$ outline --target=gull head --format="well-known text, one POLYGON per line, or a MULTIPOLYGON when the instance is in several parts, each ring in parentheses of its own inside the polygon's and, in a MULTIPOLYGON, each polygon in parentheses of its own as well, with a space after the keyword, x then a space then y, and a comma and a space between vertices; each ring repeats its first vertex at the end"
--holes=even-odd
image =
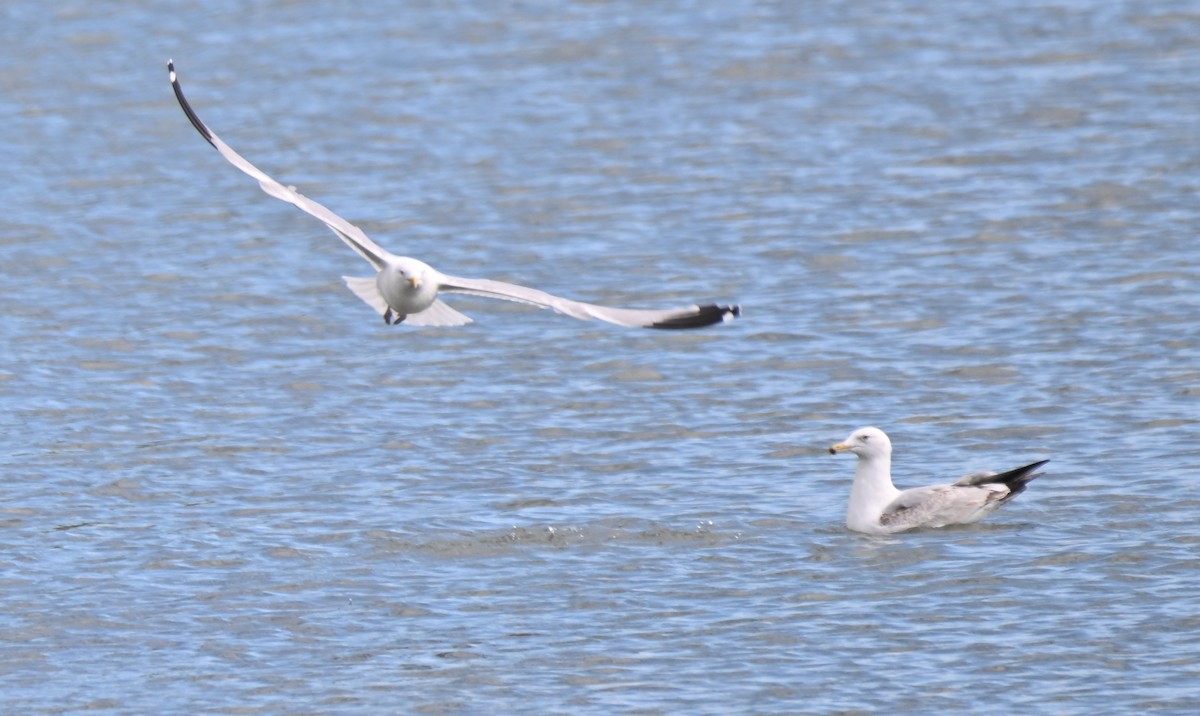
POLYGON ((388 265, 384 270, 393 272, 397 284, 406 286, 410 289, 419 289, 423 283, 427 282, 432 271, 431 267, 421 261, 405 257, 400 257, 388 265))
POLYGON ((844 441, 829 447, 830 454, 836 454, 842 452, 853 452, 861 459, 869 459, 879 457, 890 457, 892 447, 888 436, 880 429, 873 427, 865 427, 853 431, 844 441))
POLYGON ((377 274, 376 285, 379 294, 390 309, 401 316, 416 314, 428 308, 436 301, 441 283, 440 276, 433 268, 421 261, 405 257, 389 257, 377 274))

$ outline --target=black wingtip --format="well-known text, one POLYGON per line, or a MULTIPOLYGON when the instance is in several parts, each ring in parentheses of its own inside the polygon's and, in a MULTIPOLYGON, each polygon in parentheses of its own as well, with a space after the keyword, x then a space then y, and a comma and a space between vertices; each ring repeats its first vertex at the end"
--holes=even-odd
POLYGON ((196 114, 186 99, 179 83, 172 59, 168 63, 169 78, 175 95, 179 104, 187 117, 194 127, 211 145, 216 146, 212 138, 212 133, 196 114))
POLYGON ((697 307, 694 313, 657 322, 647 327, 651 328, 671 330, 699 328, 731 320, 740 316, 741 312, 740 306, 723 306, 714 304, 697 307))
POLYGON ((1005 484, 1011 492, 1003 499, 1006 501, 1015 497, 1026 489, 1027 484, 1041 475, 1042 473, 1034 471, 1051 461, 1047 458, 988 478, 986 482, 1005 484))

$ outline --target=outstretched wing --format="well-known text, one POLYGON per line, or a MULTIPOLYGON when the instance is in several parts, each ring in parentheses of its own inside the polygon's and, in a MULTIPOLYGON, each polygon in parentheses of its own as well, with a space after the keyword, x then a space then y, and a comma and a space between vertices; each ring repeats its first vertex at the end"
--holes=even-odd
POLYGON ((702 327, 730 320, 740 315, 740 307, 713 304, 666 310, 614 308, 565 299, 539 290, 500 281, 443 276, 439 290, 443 292, 460 293, 518 302, 551 309, 564 315, 582 320, 596 319, 622 326, 664 329, 685 329, 702 327))
POLYGON ((170 80, 177 100, 185 114, 199 133, 231 164, 259 182, 261 188, 269 195, 289 203, 323 222, 348 245, 379 270, 383 267, 388 253, 376 244, 360 229, 322 205, 300 194, 293 188, 283 185, 260 170, 222 141, 197 115, 184 96, 174 68, 173 61, 168 61, 168 67, 170 80))

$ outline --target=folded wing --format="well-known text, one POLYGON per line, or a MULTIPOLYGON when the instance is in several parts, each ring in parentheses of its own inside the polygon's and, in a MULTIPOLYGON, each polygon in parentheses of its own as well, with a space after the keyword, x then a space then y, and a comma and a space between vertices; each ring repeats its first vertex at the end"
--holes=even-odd
POLYGON ((977 521, 1023 491, 1028 483, 1040 475, 1036 470, 1049 461, 1043 460, 1002 473, 986 472, 971 473, 953 483, 905 490, 883 510, 880 523, 896 531, 918 527, 936 527, 977 521))

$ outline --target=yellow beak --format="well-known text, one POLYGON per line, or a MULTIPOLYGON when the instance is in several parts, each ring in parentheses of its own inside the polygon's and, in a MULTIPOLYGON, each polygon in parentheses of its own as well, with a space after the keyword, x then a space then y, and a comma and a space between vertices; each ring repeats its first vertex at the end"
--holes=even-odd
POLYGON ((851 450, 850 446, 844 443, 839 443, 832 445, 829 449, 830 454, 837 454, 837 453, 851 450))
POLYGON ((409 277, 408 281, 413 288, 419 287, 421 280, 419 276, 414 275, 409 277))

